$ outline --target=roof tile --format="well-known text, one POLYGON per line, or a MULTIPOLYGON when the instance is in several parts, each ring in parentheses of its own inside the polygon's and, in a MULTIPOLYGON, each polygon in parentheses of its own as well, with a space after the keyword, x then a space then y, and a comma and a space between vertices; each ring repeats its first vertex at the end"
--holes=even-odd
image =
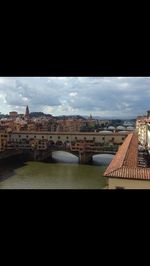
POLYGON ((130 133, 126 138, 124 142, 113 159, 108 167, 104 173, 104 176, 113 177, 125 178, 134 179, 150 180, 150 168, 146 168, 138 167, 138 139, 136 133, 130 133))

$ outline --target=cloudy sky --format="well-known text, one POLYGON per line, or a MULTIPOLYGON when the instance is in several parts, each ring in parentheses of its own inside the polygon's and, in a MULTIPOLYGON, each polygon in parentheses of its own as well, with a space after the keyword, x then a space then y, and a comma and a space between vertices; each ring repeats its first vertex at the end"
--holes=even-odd
POLYGON ((148 109, 150 109, 150 77, 0 77, 0 112, 5 114, 15 110, 20 113, 24 113, 26 105, 29 105, 30 112, 39 111, 52 114, 53 115, 68 115, 73 114, 88 115, 92 114, 93 115, 106 117, 110 116, 127 117, 133 117, 139 115, 145 114, 148 109))

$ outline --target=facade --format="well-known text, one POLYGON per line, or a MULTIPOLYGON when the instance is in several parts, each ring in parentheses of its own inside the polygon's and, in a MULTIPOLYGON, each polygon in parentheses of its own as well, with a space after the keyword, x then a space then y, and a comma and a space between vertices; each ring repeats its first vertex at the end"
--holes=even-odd
POLYGON ((89 133, 75 132, 77 133, 69 132, 60 132, 38 131, 40 132, 34 131, 18 131, 20 132, 15 131, 10 134, 11 139, 15 140, 16 141, 28 139, 36 139, 43 140, 41 139, 49 140, 53 141, 55 144, 58 140, 61 141, 63 143, 65 143, 67 141, 72 142, 80 140, 82 141, 86 140, 87 141, 94 141, 103 144, 107 144, 108 146, 112 144, 121 145, 126 137, 127 137, 128 133, 121 134, 113 133, 108 134, 100 133, 94 133, 96 132, 89 133))
POLYGON ((137 134, 133 133, 131 133, 127 137, 115 156, 106 170, 104 174, 108 179, 108 188, 111 189, 149 189, 150 187, 150 168, 146 167, 141 167, 139 163, 138 145, 138 141, 137 134))
POLYGON ((138 116, 136 120, 136 130, 138 134, 138 139, 140 144, 144 146, 147 146, 148 144, 148 138, 149 140, 148 133, 149 135, 148 130, 148 126, 150 123, 150 110, 147 111, 147 116, 138 116))
POLYGON ((79 119, 62 119, 64 120, 60 120, 58 121, 57 132, 80 132, 81 127, 85 126, 87 122, 85 120, 79 119))
POLYGON ((147 148, 150 155, 150 123, 148 123, 147 126, 147 148))
POLYGON ((143 118, 141 119, 137 119, 136 122, 136 130, 138 134, 138 139, 140 144, 144 146, 147 145, 147 124, 149 120, 146 119, 148 118, 143 118))
POLYGON ((150 180, 146 181, 148 180, 138 180, 132 179, 134 180, 130 179, 131 180, 127 179, 111 178, 108 179, 109 189, 150 189, 150 180))

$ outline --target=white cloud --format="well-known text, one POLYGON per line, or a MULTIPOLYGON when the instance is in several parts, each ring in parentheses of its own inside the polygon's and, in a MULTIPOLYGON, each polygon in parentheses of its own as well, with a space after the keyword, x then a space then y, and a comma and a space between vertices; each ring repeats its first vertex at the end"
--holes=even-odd
POLYGON ((68 94, 72 97, 78 96, 76 95, 79 93, 76 92, 72 92, 68 94))
POLYGON ((150 77, 70 77, 0 77, 0 112, 7 113, 17 107, 17 111, 21 113, 25 111, 25 107, 28 103, 30 111, 42 111, 56 115, 75 114, 88 115, 91 113, 97 115, 105 114, 106 115, 136 115, 141 113, 145 113, 145 110, 150 109, 150 77))
POLYGON ((123 88, 126 88, 130 85, 126 82, 123 83, 119 85, 123 88))
POLYGON ((5 84, 5 79, 0 77, 0 84, 5 84))

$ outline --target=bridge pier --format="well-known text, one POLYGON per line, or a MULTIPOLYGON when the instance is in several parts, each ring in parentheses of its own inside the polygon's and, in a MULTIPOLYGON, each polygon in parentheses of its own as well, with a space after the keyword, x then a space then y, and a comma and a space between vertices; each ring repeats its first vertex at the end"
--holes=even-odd
POLYGON ((52 160, 52 151, 50 150, 34 150, 33 155, 34 162, 35 161, 42 161, 46 159, 51 158, 52 160))
POLYGON ((92 160, 92 155, 94 154, 90 154, 85 152, 80 152, 79 155, 79 163, 82 164, 87 164, 91 162, 92 160))

